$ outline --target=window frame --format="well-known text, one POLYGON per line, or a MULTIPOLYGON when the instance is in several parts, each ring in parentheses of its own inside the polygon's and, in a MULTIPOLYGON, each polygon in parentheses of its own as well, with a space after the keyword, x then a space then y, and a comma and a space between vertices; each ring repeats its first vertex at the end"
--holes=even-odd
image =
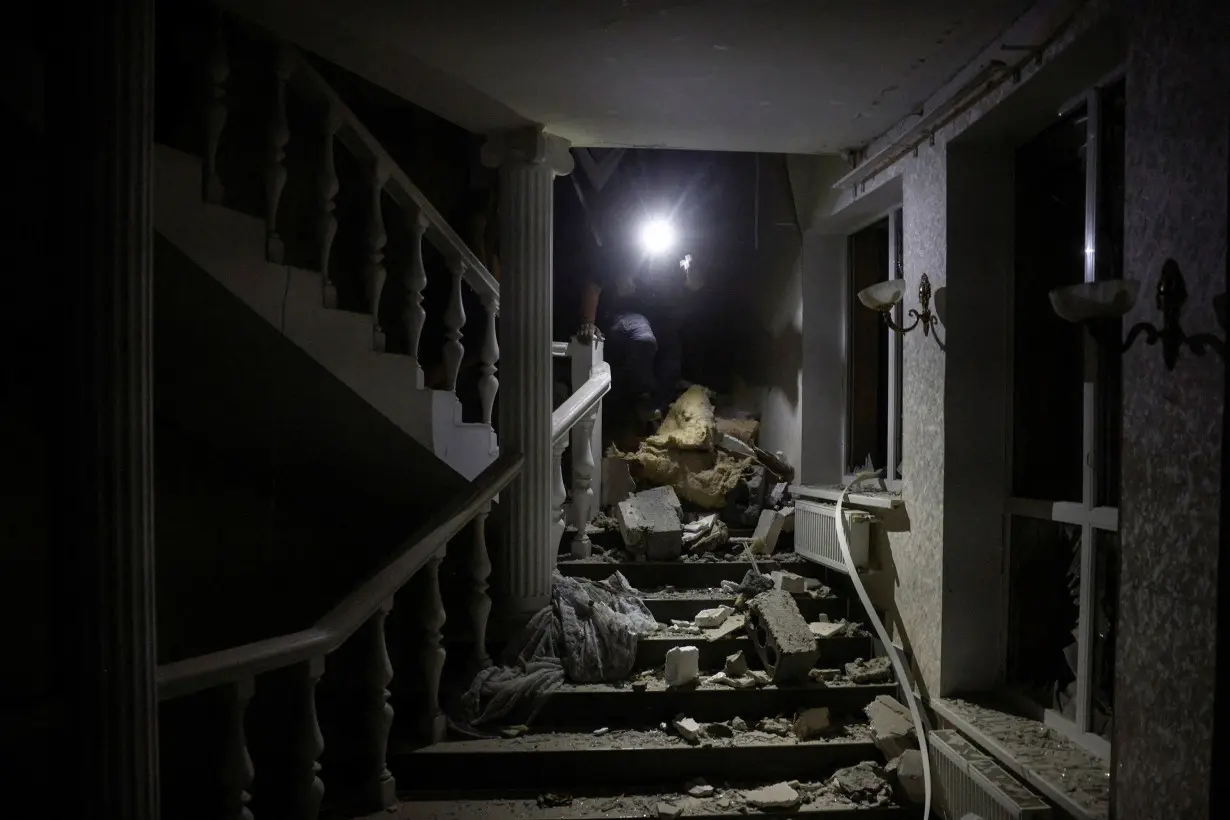
MULTIPOLYGON (((845 374, 842 444, 843 462, 843 484, 851 484, 856 476, 847 472, 851 467, 851 414, 850 375, 853 326, 849 316, 853 311, 863 309, 852 286, 853 278, 852 259, 848 250, 852 236, 887 218, 889 242, 886 280, 904 279, 903 237, 903 203, 897 202, 846 232, 845 279, 847 314, 843 343, 847 362, 845 374)), ((885 490, 899 493, 902 488, 902 478, 898 469, 902 455, 898 450, 898 444, 902 439, 903 417, 902 377, 903 367, 903 336, 885 325, 883 331, 888 336, 887 457, 883 481, 885 490)), ((898 327, 903 326, 904 300, 892 309, 892 320, 898 327)))
MULTIPOLYGON (((1076 717, 1073 721, 1051 707, 1043 710, 1042 721, 1093 754, 1109 762, 1112 741, 1091 731, 1093 713, 1094 675, 1093 656, 1095 617, 1097 531, 1119 533, 1119 507, 1099 504, 1098 471, 1102 461, 1098 409, 1099 382, 1098 351, 1092 336, 1085 332, 1082 416, 1082 498, 1080 502, 1046 500, 1013 496, 1013 390, 1008 395, 1007 497, 1003 519, 1004 546, 1003 603, 1006 624, 1010 605, 1011 527, 1014 517, 1066 524, 1081 527, 1079 609, 1077 628, 1076 717)), ((1096 282, 1098 274, 1096 259, 1101 214, 1102 146, 1102 103, 1105 90, 1123 78, 1122 68, 1102 79, 1059 111, 1061 117, 1082 105, 1086 106, 1085 235, 1084 282, 1096 282)), ((1012 380, 1014 371, 1011 347, 1008 356, 1008 372, 1012 380)), ((1005 670, 1009 649, 1004 643, 1005 670)), ((1018 702, 1024 697, 1010 692, 1018 702)), ((1015 322, 1015 309, 1009 314, 1015 322)))

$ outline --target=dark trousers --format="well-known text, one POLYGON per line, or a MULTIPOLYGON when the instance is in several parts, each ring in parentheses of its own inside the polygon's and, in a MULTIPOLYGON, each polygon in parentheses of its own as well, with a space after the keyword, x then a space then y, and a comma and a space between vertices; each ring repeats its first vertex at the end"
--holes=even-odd
POLYGON ((619 375, 614 387, 637 396, 649 395, 655 409, 664 411, 675 396, 676 387, 680 377, 682 360, 681 323, 677 318, 669 316, 654 316, 652 323, 645 314, 627 312, 616 315, 607 331, 607 349, 613 364, 624 378, 625 386, 618 385, 619 375))

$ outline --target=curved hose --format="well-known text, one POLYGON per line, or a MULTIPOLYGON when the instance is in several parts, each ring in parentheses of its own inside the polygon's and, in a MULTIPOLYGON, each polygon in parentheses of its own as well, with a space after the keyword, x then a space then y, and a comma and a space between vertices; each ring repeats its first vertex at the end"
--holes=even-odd
POLYGON ((924 783, 924 820, 930 820, 932 797, 932 786, 931 769, 926 734, 909 676, 892 646, 885 627, 876 613, 852 559, 847 532, 848 524, 842 513, 843 504, 852 487, 864 480, 874 477, 874 472, 859 473, 843 488, 836 505, 837 530, 838 540, 848 572, 866 612, 876 631, 878 637, 888 652, 897 680, 901 682, 915 728, 922 760, 924 783))

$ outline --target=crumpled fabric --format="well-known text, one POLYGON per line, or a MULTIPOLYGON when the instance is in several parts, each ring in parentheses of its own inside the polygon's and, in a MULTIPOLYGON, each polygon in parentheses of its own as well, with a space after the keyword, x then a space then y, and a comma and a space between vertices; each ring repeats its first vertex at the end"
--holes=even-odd
POLYGON ((552 692, 565 682, 592 683, 626 679, 634 666, 639 637, 657 630, 657 623, 637 592, 618 571, 601 583, 565 576, 554 570, 550 605, 535 614, 517 639, 508 646, 500 664, 479 672, 461 701, 460 727, 480 727, 519 711, 529 711, 524 723, 530 722, 552 692))

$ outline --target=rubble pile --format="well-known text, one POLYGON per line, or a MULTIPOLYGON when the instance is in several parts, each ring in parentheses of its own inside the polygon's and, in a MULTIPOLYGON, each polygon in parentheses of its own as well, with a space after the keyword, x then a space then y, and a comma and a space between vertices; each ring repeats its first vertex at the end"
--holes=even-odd
POLYGON ((724 545, 729 539, 729 527, 759 527, 757 551, 771 553, 780 532, 789 531, 793 521, 788 489, 794 471, 780 454, 769 454, 755 446, 760 422, 753 420, 717 419, 707 387, 692 385, 671 405, 656 433, 643 440, 635 452, 624 453, 612 447, 603 463, 603 505, 616 505, 636 495, 634 486, 670 487, 685 505, 716 515, 688 532, 683 544, 691 554, 706 554, 724 545))

